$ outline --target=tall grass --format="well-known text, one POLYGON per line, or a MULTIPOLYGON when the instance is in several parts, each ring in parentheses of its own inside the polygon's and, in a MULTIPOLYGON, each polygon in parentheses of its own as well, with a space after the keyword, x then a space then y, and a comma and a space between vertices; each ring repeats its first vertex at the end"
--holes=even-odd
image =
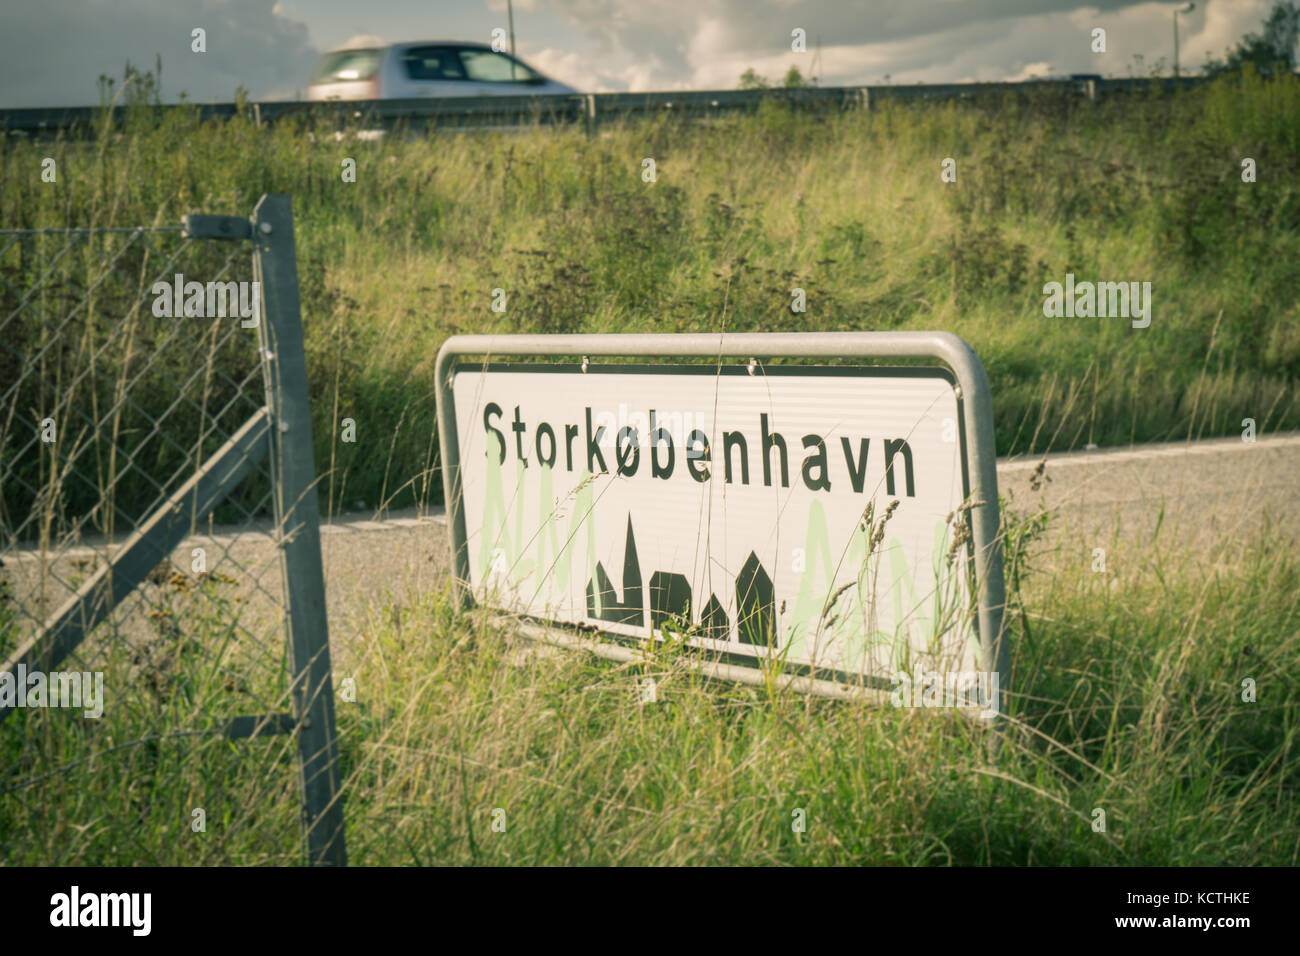
POLYGON ((339 140, 309 120, 261 130, 245 119, 201 123, 194 114, 136 108, 120 131, 106 124, 89 139, 38 143, 0 136, 0 223, 6 227, 174 223, 187 212, 246 214, 264 191, 288 191, 294 199, 318 468, 327 472, 323 498, 329 508, 437 501, 433 359, 443 339, 456 332, 945 329, 965 337, 984 359, 992 382, 1000 454, 1234 433, 1248 417, 1263 431, 1299 426, 1300 322, 1295 297, 1300 271, 1300 81, 1290 75, 1268 83, 1248 75, 1175 96, 1139 95, 1094 104, 1054 94, 961 104, 885 104, 873 112, 803 113, 769 102, 755 115, 692 125, 662 117, 605 129, 592 139, 573 129, 339 140), (1150 280, 1154 302, 1151 328, 1133 330, 1124 319, 1050 319, 1042 317, 1043 285, 1068 273, 1090 280, 1150 280), (40 160, 48 154, 60 162, 58 184, 40 182, 40 160), (957 160, 957 183, 941 182, 940 161, 957 160), (356 421, 357 442, 340 442, 342 418, 356 421), (789 310, 795 286, 807 293, 807 313, 789 310), (1257 182, 1241 182, 1241 161, 1257 162, 1257 182), (655 158, 657 182, 641 181, 645 157, 655 158), (357 161, 356 183, 341 179, 346 158, 357 161), (490 311, 498 287, 508 296, 504 314, 490 311))
MULTIPOLYGON (((797 114, 768 103, 756 116, 690 126, 664 118, 608 129, 592 140, 571 129, 361 142, 301 123, 269 130, 135 107, 121 131, 106 125, 88 140, 31 143, 6 135, 0 147, 0 226, 39 227, 173 223, 191 211, 245 214, 267 190, 294 194, 318 468, 329 507, 437 500, 432 360, 452 332, 942 328, 966 337, 989 366, 1001 454, 1234 432, 1248 416, 1264 431, 1297 426, 1300 85, 1292 76, 1265 84, 1250 76, 1191 93, 1089 104, 1049 95, 984 104, 886 106, 872 113, 797 114), (1133 331, 1123 320, 1043 318, 1041 285, 1070 271, 1085 279, 1152 281, 1156 304, 1151 328, 1133 331), (58 184, 39 181, 43 156, 58 158, 58 184), (807 290, 809 312, 789 312, 791 288, 807 290), (940 160, 957 158, 958 183, 941 183, 940 160), (357 443, 338 441, 343 417, 357 422, 357 443), (1258 182, 1241 183, 1241 158, 1257 161, 1258 182), (642 158, 656 159, 657 183, 640 180, 642 158), (494 288, 509 296, 505 314, 490 311, 494 288), (357 183, 339 177, 347 157, 357 159, 357 183)), ((1300 567, 1288 542, 1269 536, 1205 558, 1161 540, 1125 562, 1143 573, 1092 575, 1078 554, 1047 574, 1049 515, 1006 516, 1013 693, 994 758, 982 728, 926 711, 881 710, 703 679, 680 649, 622 665, 525 643, 507 621, 461 611, 444 591, 409 606, 377 601, 352 629, 335 628, 335 680, 354 679, 357 700, 338 702, 351 859, 359 863, 993 863, 1295 864, 1300 856, 1294 680, 1300 656, 1300 567), (656 679, 656 701, 641 702, 642 678, 656 679)), ((104 665, 121 698, 96 722, 62 711, 23 711, 0 728, 0 864, 291 863, 300 860, 291 740, 224 742, 217 731, 225 717, 284 709, 284 674, 266 645, 241 639, 230 579, 153 581, 149 639, 104 665), (194 808, 205 809, 207 830, 192 829, 194 808)), ((1 261, 0 316, 7 315, 29 267, 1 261)), ((12 602, 0 577, 0 647, 13 640, 12 602)))
MULTIPOLYGON (((520 640, 507 621, 459 611, 446 593, 425 594, 411 607, 378 600, 351 633, 336 636, 335 678, 352 678, 357 697, 339 704, 350 860, 359 864, 1032 864, 1295 865, 1300 859, 1300 813, 1295 745, 1299 714, 1292 676, 1300 664, 1300 566, 1278 540, 1258 541, 1213 561, 1177 553, 1165 543, 1131 559, 1142 575, 1046 574, 1048 515, 1007 517, 1004 529, 1011 565, 1012 698, 992 758, 982 728, 948 714, 809 699, 781 689, 710 682, 691 667, 692 651, 662 651, 639 663, 617 664, 520 640), (1243 701, 1241 681, 1256 681, 1257 701, 1243 701), (645 677, 657 682, 654 702, 640 699, 645 677)), ((6 754, 29 756, 0 786, 0 858, 5 863, 297 863, 287 741, 209 746, 165 737, 175 721, 118 707, 97 724, 66 713, 25 713, 3 727, 6 754), (207 832, 188 829, 196 805, 207 810, 207 832)), ((172 679, 205 672, 195 654, 172 679)))

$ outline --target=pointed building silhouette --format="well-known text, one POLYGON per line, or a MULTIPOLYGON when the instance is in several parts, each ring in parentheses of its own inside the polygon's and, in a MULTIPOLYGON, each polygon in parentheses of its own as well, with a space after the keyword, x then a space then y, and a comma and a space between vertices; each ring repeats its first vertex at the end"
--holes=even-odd
POLYGON ((597 562, 594 579, 588 582, 586 590, 588 617, 609 622, 639 626, 644 626, 644 600, 642 590, 642 580, 631 518, 629 514, 627 527, 623 573, 623 597, 620 601, 609 577, 602 564, 597 562), (599 593, 601 608, 600 613, 596 613, 596 597, 599 593))
POLYGON ((736 578, 736 588, 739 640, 745 643, 766 646, 771 642, 775 647, 774 588, 770 577, 762 566, 755 552, 751 552, 736 578))

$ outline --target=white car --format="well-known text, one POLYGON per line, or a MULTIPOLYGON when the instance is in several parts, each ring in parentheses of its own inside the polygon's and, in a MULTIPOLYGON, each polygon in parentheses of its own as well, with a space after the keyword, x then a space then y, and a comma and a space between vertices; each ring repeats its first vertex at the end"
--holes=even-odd
POLYGON ((326 54, 318 68, 308 92, 308 100, 365 100, 494 95, 575 94, 575 89, 544 76, 509 54, 494 51, 486 44, 444 41, 419 42, 334 49, 326 54))

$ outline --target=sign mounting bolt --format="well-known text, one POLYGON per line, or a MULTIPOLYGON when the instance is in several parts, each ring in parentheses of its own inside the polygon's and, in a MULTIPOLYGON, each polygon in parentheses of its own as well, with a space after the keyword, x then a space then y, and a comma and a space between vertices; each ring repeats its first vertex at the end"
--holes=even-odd
POLYGON ((266 221, 260 222, 259 228, 262 234, 267 235, 271 234, 273 230, 272 224, 266 221))

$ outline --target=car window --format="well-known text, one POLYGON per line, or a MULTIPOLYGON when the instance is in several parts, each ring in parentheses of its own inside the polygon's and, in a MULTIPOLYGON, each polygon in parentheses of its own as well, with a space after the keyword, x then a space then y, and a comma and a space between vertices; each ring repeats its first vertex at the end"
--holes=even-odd
POLYGON ((413 80, 465 80, 466 76, 456 49, 448 47, 417 47, 409 49, 403 54, 402 61, 407 76, 413 80))
POLYGON ((512 82, 525 83, 533 81, 537 74, 518 61, 490 50, 464 49, 459 52, 468 79, 481 82, 512 82))
POLYGON ((360 49, 333 52, 326 55, 319 65, 315 77, 317 83, 366 80, 373 76, 379 64, 382 51, 374 49, 360 49))

